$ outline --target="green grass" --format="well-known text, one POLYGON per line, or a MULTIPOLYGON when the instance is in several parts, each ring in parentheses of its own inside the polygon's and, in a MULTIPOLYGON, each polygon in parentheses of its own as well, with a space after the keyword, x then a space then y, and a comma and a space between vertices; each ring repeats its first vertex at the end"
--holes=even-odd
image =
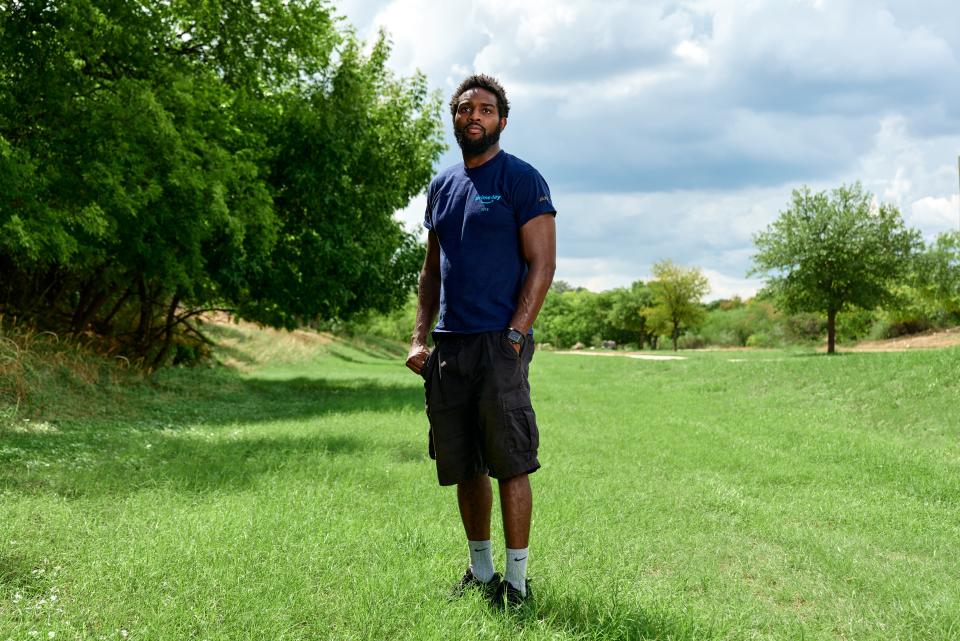
POLYGON ((0 434, 0 639, 169 639, 909 639, 960 639, 960 408, 960 350, 827 356, 788 352, 684 353, 688 360, 664 362, 539 353, 530 372, 541 431, 541 470, 532 477, 535 501, 530 567, 537 607, 522 616, 495 614, 474 595, 452 602, 445 597, 468 560, 452 489, 438 487, 428 457, 421 385, 384 346, 306 341, 304 349, 280 349, 277 336, 224 327, 214 330, 242 369, 172 369, 122 387, 95 378, 46 391, 43 403, 8 415, 0 434), (265 361, 273 342, 286 357, 265 361))

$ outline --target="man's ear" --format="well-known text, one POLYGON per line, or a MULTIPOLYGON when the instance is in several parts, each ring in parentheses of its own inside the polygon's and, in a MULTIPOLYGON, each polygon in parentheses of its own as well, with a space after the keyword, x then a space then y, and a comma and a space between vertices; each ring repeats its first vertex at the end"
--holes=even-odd
POLYGON ((501 131, 506 128, 507 122, 507 118, 505 117, 501 117, 500 120, 500 129, 501 131))

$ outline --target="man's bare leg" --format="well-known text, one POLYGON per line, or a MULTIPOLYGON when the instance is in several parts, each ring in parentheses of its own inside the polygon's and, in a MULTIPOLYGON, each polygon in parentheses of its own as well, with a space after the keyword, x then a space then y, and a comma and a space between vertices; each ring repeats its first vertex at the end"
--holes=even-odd
POLYGON ((488 583, 496 578, 494 569, 490 536, 490 529, 492 502, 492 491, 489 476, 485 472, 457 485, 458 504, 465 532, 468 540, 470 559, 470 569, 461 582, 461 588, 466 586, 466 581, 478 580, 482 583, 488 583))
MULTIPOLYGON (((507 550, 506 561, 505 582, 513 587, 524 597, 528 597, 526 578, 526 572, 528 553, 528 544, 532 510, 532 495, 528 475, 524 474, 512 478, 499 481, 501 506, 507 550)), ((507 600, 511 601, 508 593, 507 600)))
POLYGON ((457 484, 457 494, 459 509, 467 539, 476 541, 489 540, 492 504, 492 491, 489 476, 485 473, 481 473, 473 478, 457 484))
POLYGON ((528 544, 532 511, 532 493, 528 475, 523 474, 499 481, 499 489, 502 515, 506 542, 506 547, 515 549, 527 548, 528 544))

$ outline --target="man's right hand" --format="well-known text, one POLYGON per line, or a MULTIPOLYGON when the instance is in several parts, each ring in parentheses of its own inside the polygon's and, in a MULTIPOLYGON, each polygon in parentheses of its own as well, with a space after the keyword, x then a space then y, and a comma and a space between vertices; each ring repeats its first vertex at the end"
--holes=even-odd
POLYGON ((411 346, 406 362, 407 367, 419 375, 425 362, 430 354, 430 350, 425 345, 419 344, 415 344, 411 346))

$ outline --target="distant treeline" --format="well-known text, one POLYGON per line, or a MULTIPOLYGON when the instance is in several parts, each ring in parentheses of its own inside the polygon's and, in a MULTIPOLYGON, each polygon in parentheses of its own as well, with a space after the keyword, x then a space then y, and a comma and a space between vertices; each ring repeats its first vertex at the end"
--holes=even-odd
MULTIPOLYGON (((623 312, 632 306, 638 310, 636 292, 647 290, 646 284, 638 281, 630 287, 597 292, 571 287, 560 280, 548 295, 547 301, 535 325, 537 343, 566 350, 578 344, 599 349, 605 341, 615 341, 618 349, 662 349, 671 347, 669 335, 646 330, 644 314, 628 316, 623 312)), ((779 347, 822 343, 826 335, 826 318, 821 314, 806 312, 789 314, 778 308, 773 301, 754 298, 745 300, 735 297, 702 304, 703 318, 696 326, 685 330, 678 338, 679 349, 711 347, 779 347)), ((960 325, 960 313, 930 308, 918 300, 898 310, 851 310, 840 313, 837 318, 838 343, 889 338, 930 330, 960 325)), ((350 333, 367 334, 408 343, 415 316, 416 299, 412 297, 402 309, 386 314, 374 314, 334 328, 350 333)))
POLYGON ((109 337, 122 353, 138 355, 148 367, 190 354, 204 338, 194 319, 206 309, 227 309, 239 317, 274 326, 292 327, 319 319, 346 318, 368 310, 388 311, 405 302, 424 255, 419 243, 392 216, 427 185, 442 147, 439 97, 429 94, 424 77, 396 78, 387 69, 388 46, 382 36, 368 53, 325 3, 296 0, 137 3, 55 0, 5 3, 0 8, 0 315, 8 325, 14 317, 41 329, 109 337))
MULTIPOLYGON (((568 349, 578 344, 599 349, 604 342, 614 341, 618 348, 641 349, 660 349, 671 346, 671 326, 664 322, 662 297, 658 302, 658 280, 636 281, 631 286, 598 292, 573 287, 563 281, 554 282, 535 325, 536 341, 560 349, 568 349)), ((871 309, 850 308, 839 313, 836 319, 837 340, 841 343, 867 339, 882 339, 960 324, 960 232, 944 233, 912 255, 910 268, 901 281, 893 286, 896 296, 884 306, 871 309)), ((681 328, 677 341, 679 349, 710 347, 776 347, 822 343, 827 333, 827 317, 819 312, 788 312, 783 310, 772 293, 763 292, 757 297, 746 300, 736 298, 694 303, 699 312, 691 315, 691 323, 681 328)), ((414 321, 416 299, 411 298, 403 309, 385 315, 373 314, 345 326, 346 331, 369 334, 408 342, 414 321)))

